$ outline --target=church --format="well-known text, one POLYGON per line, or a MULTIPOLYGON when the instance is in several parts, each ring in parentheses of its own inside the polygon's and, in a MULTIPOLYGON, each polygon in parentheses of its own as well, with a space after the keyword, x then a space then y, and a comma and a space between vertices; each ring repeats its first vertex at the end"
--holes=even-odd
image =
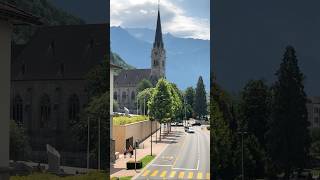
POLYGON ((11 105, 10 109, 11 113, 11 119, 15 120, 17 124, 25 128, 29 138, 32 150, 31 155, 31 160, 38 162, 47 162, 46 144, 49 144, 57 149, 60 153, 62 158, 60 162, 64 165, 86 167, 86 145, 80 142, 70 129, 73 123, 80 121, 80 116, 89 101, 89 97, 86 89, 87 83, 86 76, 91 69, 102 63, 107 55, 108 43, 108 24, 86 24, 82 25, 74 25, 46 26, 39 28, 29 42, 25 45, 16 45, 13 47, 11 68, 11 105))
POLYGON ((118 75, 114 77, 114 94, 113 96, 115 101, 118 102, 120 110, 124 111, 123 110, 125 107, 129 109, 131 113, 137 113, 137 87, 139 83, 144 79, 149 80, 154 86, 160 78, 166 78, 165 72, 166 62, 166 52, 164 46, 162 35, 161 20, 160 15, 160 11, 158 8, 157 22, 155 35, 155 39, 153 45, 151 53, 151 69, 138 69, 122 70, 118 75))

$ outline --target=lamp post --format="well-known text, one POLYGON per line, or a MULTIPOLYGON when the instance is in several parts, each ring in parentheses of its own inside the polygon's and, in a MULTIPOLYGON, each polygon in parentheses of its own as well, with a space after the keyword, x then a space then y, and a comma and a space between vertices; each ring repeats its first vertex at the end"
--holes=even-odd
POLYGON ((244 143, 243 139, 244 135, 249 134, 245 131, 239 131, 238 134, 241 135, 242 147, 242 180, 244 180, 244 143))
POLYGON ((88 130, 86 131, 88 131, 87 136, 87 169, 89 172, 89 161, 90 151, 89 153, 90 147, 90 117, 88 117, 87 126, 88 126, 88 130))
POLYGON ((98 119, 98 127, 99 125, 98 130, 98 169, 100 170, 101 164, 100 160, 101 162, 101 150, 100 146, 101 148, 100 134, 101 130, 100 132, 100 116, 98 119))

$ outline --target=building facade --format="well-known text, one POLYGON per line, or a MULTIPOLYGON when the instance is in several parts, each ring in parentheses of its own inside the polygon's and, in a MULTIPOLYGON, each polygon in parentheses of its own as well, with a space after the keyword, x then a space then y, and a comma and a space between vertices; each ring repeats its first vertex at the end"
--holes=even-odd
POLYGON ((310 97, 309 96, 307 105, 308 115, 308 119, 310 123, 310 128, 320 128, 320 97, 310 97))
POLYGON ((28 133, 32 150, 32 161, 46 162, 47 158, 46 149, 46 144, 49 144, 58 150, 61 155, 61 163, 70 166, 86 166, 86 143, 81 143, 70 128, 80 120, 80 114, 88 103, 87 82, 86 76, 90 70, 102 62, 106 57, 108 47, 107 34, 108 24, 90 25, 55 26, 40 28, 26 46, 14 56, 12 63, 11 86, 11 118, 24 127, 28 133))
POLYGON ((164 46, 162 35, 161 20, 160 15, 160 11, 158 10, 156 31, 155 38, 151 52, 151 69, 138 69, 122 70, 114 79, 114 92, 113 96, 114 100, 118 102, 120 110, 121 112, 125 107, 129 109, 131 113, 137 113, 137 87, 139 83, 144 79, 148 80, 154 85, 157 83, 158 79, 166 77, 166 52, 164 46))

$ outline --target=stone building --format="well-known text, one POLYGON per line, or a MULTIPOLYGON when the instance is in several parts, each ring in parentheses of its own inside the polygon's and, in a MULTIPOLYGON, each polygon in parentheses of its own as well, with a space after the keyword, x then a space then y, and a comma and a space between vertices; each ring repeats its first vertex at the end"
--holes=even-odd
POLYGON ((113 98, 119 103, 119 108, 123 110, 125 107, 129 109, 131 113, 136 113, 137 109, 137 104, 136 106, 137 98, 136 100, 137 94, 137 87, 140 81, 144 79, 150 80, 151 83, 155 85, 160 78, 166 78, 165 72, 166 62, 166 52, 164 46, 162 35, 161 21, 160 16, 160 11, 158 10, 156 31, 153 46, 151 53, 151 69, 136 69, 124 70, 119 73, 114 79, 114 91, 113 98))
POLYGON ((17 25, 39 25, 43 24, 39 20, 39 18, 14 6, 11 4, 0 1, 0 65, 0 77, 1 89, 0 97, 1 101, 0 106, 0 153, 0 180, 9 180, 10 169, 9 168, 9 133, 10 103, 10 96, 7 94, 10 94, 10 74, 12 38, 14 27, 17 25))
POLYGON ((70 129, 72 123, 79 121, 80 113, 88 102, 88 95, 86 89, 86 76, 90 69, 94 67, 103 61, 107 54, 108 46, 108 28, 107 24, 94 24, 90 25, 52 26, 40 28, 35 34, 27 45, 14 51, 14 57, 12 62, 11 87, 11 118, 25 127, 29 135, 32 149, 32 160, 45 162, 47 158, 46 153, 46 144, 50 144, 60 152, 62 158, 60 163, 72 166, 86 166, 86 145, 81 144, 70 129))
POLYGON ((310 128, 319 128, 320 126, 320 97, 310 97, 309 96, 307 105, 308 115, 308 119, 310 123, 310 128))

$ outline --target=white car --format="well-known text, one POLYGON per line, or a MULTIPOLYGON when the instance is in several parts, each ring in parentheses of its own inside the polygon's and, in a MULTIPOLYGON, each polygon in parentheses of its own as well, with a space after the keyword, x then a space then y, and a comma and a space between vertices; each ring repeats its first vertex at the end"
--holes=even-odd
POLYGON ((188 128, 187 131, 189 133, 195 133, 195 130, 192 128, 188 128))

